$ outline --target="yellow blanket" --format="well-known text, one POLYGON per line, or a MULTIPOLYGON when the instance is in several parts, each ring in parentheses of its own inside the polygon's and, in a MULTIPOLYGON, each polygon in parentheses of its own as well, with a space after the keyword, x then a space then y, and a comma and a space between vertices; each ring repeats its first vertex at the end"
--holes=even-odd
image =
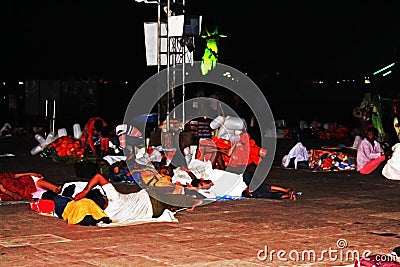
POLYGON ((76 201, 70 201, 66 206, 62 215, 63 219, 67 221, 69 225, 70 224, 76 224, 83 220, 86 215, 92 215, 95 220, 98 220, 102 218, 107 216, 99 206, 93 201, 91 199, 83 198, 83 199, 76 201))

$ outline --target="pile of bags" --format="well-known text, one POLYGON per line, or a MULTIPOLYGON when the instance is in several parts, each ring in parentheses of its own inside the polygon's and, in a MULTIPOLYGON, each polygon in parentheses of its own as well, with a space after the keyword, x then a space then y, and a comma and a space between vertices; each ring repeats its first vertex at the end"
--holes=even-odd
POLYGON ((81 145, 80 141, 72 138, 71 136, 63 136, 48 145, 49 148, 56 153, 57 156, 65 156, 80 157, 84 157, 84 149, 81 145))
POLYGON ((355 160, 350 154, 338 151, 320 150, 310 150, 311 157, 310 160, 310 169, 315 170, 329 170, 333 171, 346 170, 355 170, 356 168, 355 160))
POLYGON ((84 149, 81 145, 79 138, 80 139, 82 133, 79 124, 76 124, 73 126, 74 136, 67 135, 67 132, 65 128, 59 129, 56 136, 53 132, 49 133, 46 138, 45 138, 39 134, 35 134, 35 139, 40 143, 30 151, 33 156, 34 155, 38 154, 42 157, 47 158, 53 158, 54 156, 65 157, 76 157, 80 158, 84 157, 84 149))

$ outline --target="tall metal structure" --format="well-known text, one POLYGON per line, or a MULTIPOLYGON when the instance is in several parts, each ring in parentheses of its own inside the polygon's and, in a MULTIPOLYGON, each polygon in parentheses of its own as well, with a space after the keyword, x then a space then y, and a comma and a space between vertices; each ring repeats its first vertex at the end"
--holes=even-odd
MULTIPOLYGON (((167 75, 166 86, 166 123, 167 131, 170 131, 170 118, 181 120, 183 124, 185 121, 185 114, 184 105, 182 105, 182 118, 177 118, 174 111, 171 115, 171 110, 174 110, 176 106, 176 97, 175 93, 176 81, 179 76, 182 80, 182 103, 185 103, 185 63, 193 63, 194 38, 194 34, 186 35, 184 30, 185 26, 185 0, 134 0, 137 2, 152 3, 158 5, 157 33, 157 73, 161 71, 162 66, 165 66, 167 75), (182 68, 177 68, 177 64, 182 64, 182 68)), ((159 102, 158 115, 160 121, 161 110, 159 102)))
MULTIPOLYGON (((187 50, 186 43, 190 42, 194 44, 194 36, 185 36, 184 25, 172 25, 173 17, 176 16, 185 16, 185 0, 167 0, 166 7, 163 7, 167 14, 166 29, 166 35, 160 34, 160 44, 163 38, 166 38, 167 47, 166 52, 162 51, 159 51, 159 57, 161 57, 163 53, 166 53, 167 61, 166 65, 167 79, 167 108, 166 121, 167 131, 170 131, 170 118, 176 119, 176 112, 170 113, 171 109, 175 110, 176 104, 175 88, 177 75, 181 75, 182 81, 182 103, 185 103, 185 63, 187 63, 187 59, 191 60, 190 64, 193 62, 192 58, 187 58, 187 55, 191 53, 187 50), (172 35, 170 33, 173 26, 182 27, 182 33, 180 36, 172 35), (182 69, 176 69, 177 64, 182 64, 182 69)), ((182 118, 180 118, 182 122, 182 128, 185 121, 185 115, 184 104, 182 104, 182 118)))

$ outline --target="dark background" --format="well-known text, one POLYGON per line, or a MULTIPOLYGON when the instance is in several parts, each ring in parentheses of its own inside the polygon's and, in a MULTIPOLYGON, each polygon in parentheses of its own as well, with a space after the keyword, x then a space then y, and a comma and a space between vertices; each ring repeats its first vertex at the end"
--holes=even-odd
MULTIPOLYGON (((221 42, 220 61, 248 72, 290 72, 296 75, 311 78, 354 78, 362 77, 390 63, 398 56, 399 38, 398 29, 400 25, 394 2, 382 1, 328 1, 323 4, 315 1, 307 2, 275 1, 271 2, 257 1, 232 3, 232 1, 193 1, 187 0, 185 5, 187 14, 203 15, 203 29, 218 26, 220 32, 229 36, 221 42)), ((133 0, 41 1, 4 0, 0 3, 2 22, 1 28, 2 36, 1 59, 2 75, 34 75, 99 74, 127 77, 145 69, 143 22, 157 21, 157 5, 153 4, 138 3, 133 0)), ((202 54, 203 47, 198 47, 202 54)))
MULTIPOLYGON (((257 84, 267 97, 276 118, 296 121, 300 119, 340 120, 349 123, 357 123, 351 115, 352 109, 360 103, 365 92, 374 91, 389 99, 398 91, 399 73, 395 66, 393 74, 386 77, 372 77, 373 72, 397 60, 400 43, 399 27, 400 23, 395 1, 286 1, 235 1, 187 0, 185 8, 188 15, 202 15, 204 28, 212 29, 217 26, 220 33, 228 36, 220 41, 219 61, 248 74, 257 84), (363 79, 369 75, 374 83, 365 86, 363 79)), ((0 80, 58 79, 103 79, 129 81, 129 86, 107 87, 110 92, 101 91, 102 104, 117 94, 125 94, 127 99, 147 78, 156 73, 155 67, 146 67, 145 56, 143 22, 155 22, 157 18, 157 5, 125 0, 45 1, 2 0, 0 4, 1 20, 0 31, 2 35, 0 47, 0 80)), ((196 38, 195 60, 200 60, 204 49, 204 39, 196 38)))

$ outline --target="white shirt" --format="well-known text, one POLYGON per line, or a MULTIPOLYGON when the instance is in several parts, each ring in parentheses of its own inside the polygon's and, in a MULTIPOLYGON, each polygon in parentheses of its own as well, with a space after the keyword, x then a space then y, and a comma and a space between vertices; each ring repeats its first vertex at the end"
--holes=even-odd
POLYGON ((151 203, 150 198, 146 190, 141 190, 135 193, 123 194, 117 191, 111 183, 102 186, 107 196, 108 200, 108 206, 104 211, 109 218, 114 222, 122 222, 132 220, 143 219, 147 219, 152 218, 153 212, 151 203))

